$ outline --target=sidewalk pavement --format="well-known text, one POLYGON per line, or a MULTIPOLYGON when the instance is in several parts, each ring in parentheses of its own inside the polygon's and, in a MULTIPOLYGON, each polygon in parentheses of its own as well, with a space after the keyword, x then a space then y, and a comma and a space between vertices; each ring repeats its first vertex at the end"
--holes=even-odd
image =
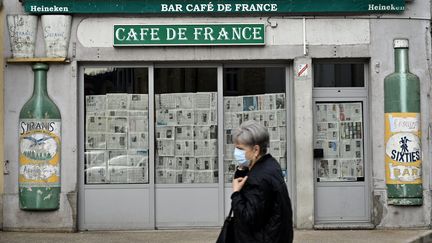
MULTIPOLYGON (((3 243, 97 243, 133 243, 137 242, 144 243, 214 243, 220 229, 199 229, 189 230, 160 230, 124 232, 125 231, 107 231, 68 233, 39 233, 17 232, 0 232, 0 242, 3 243)), ((372 243, 376 242, 385 243, 411 242, 424 236, 432 233, 432 230, 295 230, 295 243, 313 243, 317 242, 322 243, 358 243, 356 242, 372 243)), ((432 238, 426 237, 431 240, 416 241, 415 243, 422 243, 431 242, 432 238)))

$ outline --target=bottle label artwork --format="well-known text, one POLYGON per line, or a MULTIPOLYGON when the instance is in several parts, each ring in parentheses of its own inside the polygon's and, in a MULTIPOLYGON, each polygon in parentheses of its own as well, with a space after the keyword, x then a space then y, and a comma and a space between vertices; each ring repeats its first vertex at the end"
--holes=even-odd
POLYGON ((386 131, 385 135, 386 141, 386 153, 385 157, 387 184, 422 184, 421 173, 421 156, 420 123, 420 113, 386 113, 386 131))
POLYGON ((23 119, 19 121, 20 136, 19 141, 19 183, 21 187, 60 187, 60 150, 61 146, 60 139, 61 124, 60 120, 56 120, 52 119, 48 120, 41 120, 23 119))

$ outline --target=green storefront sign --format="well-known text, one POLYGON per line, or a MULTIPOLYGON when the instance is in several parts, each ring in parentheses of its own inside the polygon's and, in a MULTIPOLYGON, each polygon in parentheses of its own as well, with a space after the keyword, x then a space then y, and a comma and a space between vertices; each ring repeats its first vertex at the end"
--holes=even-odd
POLYGON ((402 12, 405 7, 405 0, 297 0, 219 0, 213 1, 191 0, 178 0, 174 1, 152 0, 25 0, 23 4, 26 11, 35 14, 45 14, 66 13, 70 14, 79 13, 93 14, 122 13, 157 14, 205 14, 209 13, 226 15, 241 14, 255 14, 259 13, 280 14, 325 13, 395 13, 402 12))
POLYGON ((265 45, 265 24, 197 24, 184 25, 114 25, 114 46, 153 46, 186 45, 265 45))

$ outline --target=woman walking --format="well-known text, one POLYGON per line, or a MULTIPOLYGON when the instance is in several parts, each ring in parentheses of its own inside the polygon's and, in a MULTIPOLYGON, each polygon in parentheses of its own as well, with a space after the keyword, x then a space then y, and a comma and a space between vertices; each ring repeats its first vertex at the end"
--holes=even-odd
POLYGON ((269 144, 269 134, 266 128, 255 121, 247 121, 242 124, 233 132, 233 141, 235 145, 234 157, 241 167, 247 167, 249 171, 246 176, 234 179, 232 184, 233 188, 232 201, 232 209, 234 213, 234 222, 235 242, 242 243, 264 242, 267 243, 289 243, 293 241, 292 207, 280 165, 267 151, 269 144))

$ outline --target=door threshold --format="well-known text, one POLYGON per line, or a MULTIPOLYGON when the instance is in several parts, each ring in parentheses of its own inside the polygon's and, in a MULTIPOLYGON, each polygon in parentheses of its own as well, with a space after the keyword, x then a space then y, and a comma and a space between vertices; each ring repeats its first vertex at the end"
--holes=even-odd
POLYGON ((356 223, 352 222, 348 223, 344 223, 340 222, 342 223, 325 223, 315 224, 313 228, 316 230, 370 230, 375 229, 375 225, 374 225, 371 223, 356 223))

